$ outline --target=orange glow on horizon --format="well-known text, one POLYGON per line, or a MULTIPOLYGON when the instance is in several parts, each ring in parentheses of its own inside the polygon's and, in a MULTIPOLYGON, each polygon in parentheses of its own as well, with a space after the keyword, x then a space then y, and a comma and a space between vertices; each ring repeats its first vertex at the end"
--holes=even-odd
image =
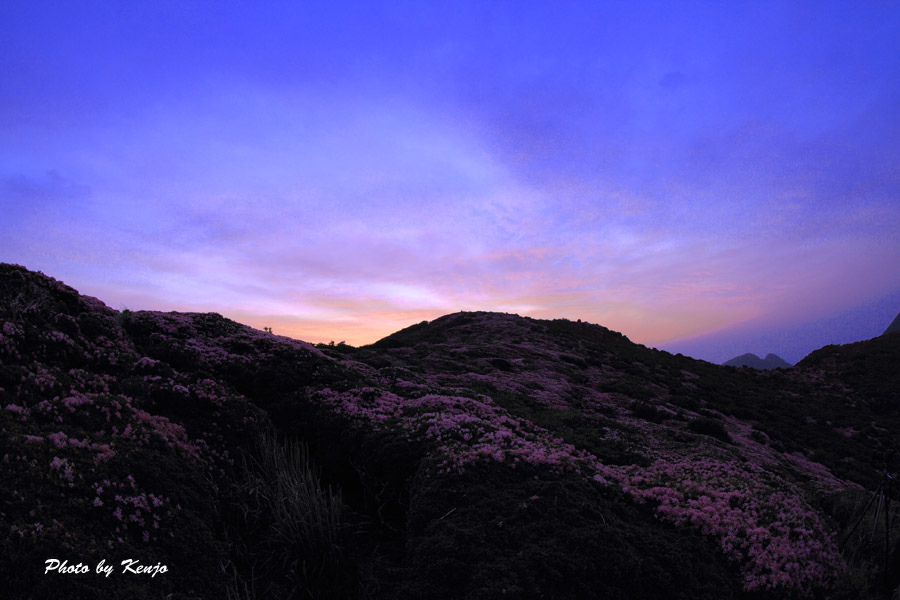
MULTIPOLYGON (((574 302, 561 311, 552 304, 542 309, 535 298, 523 298, 498 304, 493 308, 464 308, 459 310, 509 312, 537 319, 579 319, 622 333, 634 342, 650 346, 714 331, 746 320, 753 314, 746 309, 725 309, 711 306, 671 307, 661 310, 650 307, 638 307, 621 303, 607 303, 601 306, 574 302)), ((300 318, 287 315, 258 315, 247 312, 231 312, 224 315, 229 318, 260 330, 270 326, 274 333, 311 343, 343 342, 356 347, 371 344, 402 329, 423 321, 431 321, 454 311, 431 310, 383 310, 356 314, 333 320, 321 320, 300 318)))

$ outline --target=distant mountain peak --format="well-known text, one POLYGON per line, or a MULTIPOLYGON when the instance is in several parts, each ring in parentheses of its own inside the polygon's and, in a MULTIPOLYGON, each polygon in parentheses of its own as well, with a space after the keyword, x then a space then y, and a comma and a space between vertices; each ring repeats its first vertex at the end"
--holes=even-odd
POLYGON ((894 333, 900 331, 900 313, 899 313, 884 332, 883 335, 894 333))
POLYGON ((792 365, 774 353, 770 353, 763 359, 752 353, 747 353, 731 359, 723 363, 722 365, 739 367, 744 366, 765 370, 769 370, 779 368, 790 368, 792 365))

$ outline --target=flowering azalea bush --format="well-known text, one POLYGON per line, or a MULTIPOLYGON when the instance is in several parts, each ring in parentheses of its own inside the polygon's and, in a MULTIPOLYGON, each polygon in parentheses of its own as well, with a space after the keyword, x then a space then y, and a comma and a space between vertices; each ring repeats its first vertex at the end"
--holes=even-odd
POLYGON ((215 526, 205 520, 211 498, 206 482, 231 471, 236 441, 266 421, 265 415, 246 400, 211 381, 178 371, 139 352, 113 311, 98 301, 79 296, 60 282, 3 265, 0 285, 0 332, 0 442, 2 466, 0 545, 5 561, 7 588, 14 596, 96 597, 99 592, 84 581, 61 579, 31 579, 45 559, 61 555, 96 562, 107 556, 140 555, 142 559, 181 560, 207 566, 193 573, 183 570, 151 590, 126 579, 110 580, 108 594, 126 593, 139 597, 193 585, 214 589, 214 553, 199 558, 191 548, 212 547, 215 526), (213 404, 213 422, 182 419, 185 404, 213 404), (28 299, 23 310, 8 312, 9 297, 28 299), (178 410, 167 409, 166 398, 178 405, 178 410))
POLYGON ((757 465, 685 456, 682 460, 660 459, 647 468, 633 467, 609 468, 599 464, 598 471, 619 482, 624 490, 638 501, 651 503, 660 519, 682 526, 689 526, 715 538, 725 555, 741 566, 746 590, 794 589, 807 592, 834 580, 843 568, 843 561, 834 542, 834 537, 820 516, 804 501, 801 491, 757 465))
POLYGON ((514 417, 487 397, 474 398, 431 394, 409 398, 369 388, 336 393, 326 388, 315 395, 315 400, 329 405, 339 412, 352 417, 365 419, 373 425, 401 430, 409 437, 423 438, 437 443, 444 458, 440 465, 441 470, 463 470, 467 464, 480 459, 488 459, 515 467, 518 462, 549 466, 556 469, 579 471, 591 462, 591 456, 545 430, 522 418, 514 417))

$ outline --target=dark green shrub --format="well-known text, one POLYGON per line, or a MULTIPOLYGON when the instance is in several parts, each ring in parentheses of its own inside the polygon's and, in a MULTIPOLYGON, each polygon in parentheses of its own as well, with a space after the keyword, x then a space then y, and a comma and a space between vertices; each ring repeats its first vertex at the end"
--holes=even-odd
POLYGON ((513 370, 512 364, 508 361, 504 359, 500 358, 495 358, 490 361, 491 365, 500 370, 505 372, 509 372, 513 370))
POLYGON ((609 491, 573 475, 563 475, 522 466, 520 471, 488 463, 474 464, 463 474, 452 474, 442 478, 419 478, 410 507, 407 556, 411 568, 397 597, 434 600, 490 600, 501 598, 576 600, 599 598, 722 600, 737 597, 738 580, 715 547, 696 533, 662 524, 648 511, 609 491))
POLYGON ((564 354, 559 357, 562 361, 573 365, 581 369, 587 368, 587 363, 583 359, 573 356, 564 354))
POLYGON ((660 423, 670 417, 670 416, 667 412, 658 410, 655 406, 641 402, 636 402, 631 405, 632 414, 636 417, 655 423, 660 423))
POLYGON ((700 407, 700 402, 696 399, 689 396, 677 394, 673 394, 670 399, 670 402, 675 405, 690 411, 697 411, 700 407))
POLYGON ((655 397, 655 393, 650 389, 641 381, 637 379, 621 379, 619 380, 607 383, 602 386, 602 391, 620 393, 629 397, 635 400, 649 400, 655 397))
POLYGON ((725 429, 721 422, 715 420, 707 417, 702 417, 693 420, 688 423, 689 430, 697 434, 707 435, 728 443, 732 441, 729 434, 725 429))

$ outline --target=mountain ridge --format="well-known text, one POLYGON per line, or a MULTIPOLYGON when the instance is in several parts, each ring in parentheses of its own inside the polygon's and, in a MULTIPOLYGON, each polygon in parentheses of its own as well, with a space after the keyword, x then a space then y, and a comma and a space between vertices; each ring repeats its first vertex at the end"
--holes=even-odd
POLYGON ((723 365, 728 366, 740 367, 745 366, 762 370, 767 370, 779 368, 790 368, 792 365, 780 357, 773 353, 768 353, 764 359, 752 353, 746 353, 724 362, 723 365))
POLYGON ((882 335, 886 335, 900 331, 900 312, 891 323, 886 329, 882 335))

